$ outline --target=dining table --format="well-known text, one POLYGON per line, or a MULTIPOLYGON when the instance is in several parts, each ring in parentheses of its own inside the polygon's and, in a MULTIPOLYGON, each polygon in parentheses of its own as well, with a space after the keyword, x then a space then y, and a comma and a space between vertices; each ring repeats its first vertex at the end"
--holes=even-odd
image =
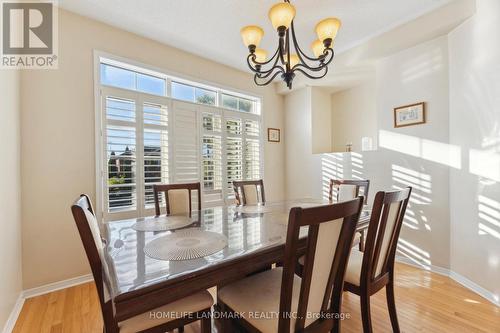
MULTIPOLYGON (((104 223, 105 257, 109 278, 110 290, 115 308, 117 321, 121 321, 200 291, 216 286, 221 286, 281 262, 284 256, 289 212, 292 207, 300 207, 304 208, 329 204, 326 200, 304 199, 265 203, 251 206, 240 206, 230 205, 207 208, 192 212, 189 217, 191 224, 172 230, 137 230, 137 224, 155 225, 158 221, 169 217, 154 216, 114 221, 104 223), (198 258, 183 260, 161 260, 147 254, 145 248, 149 243, 164 236, 191 228, 223 235, 226 241, 225 247, 217 252, 198 258)), ((367 228, 371 212, 370 208, 364 208, 360 215, 357 230, 362 231, 367 228)), ((307 227, 300 230, 300 243, 298 256, 304 253, 307 239, 307 227)))

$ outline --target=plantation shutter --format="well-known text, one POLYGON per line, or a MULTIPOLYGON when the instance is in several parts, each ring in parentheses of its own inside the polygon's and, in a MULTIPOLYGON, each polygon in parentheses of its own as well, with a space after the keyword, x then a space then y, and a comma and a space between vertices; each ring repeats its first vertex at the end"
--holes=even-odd
MULTIPOLYGON (((178 101, 173 101, 173 113, 174 117, 173 132, 173 139, 172 146, 174 163, 172 165, 173 172, 172 183, 187 183, 200 182, 200 158, 198 116, 197 105, 190 103, 178 101)), ((197 209, 196 205, 197 201, 196 197, 198 194, 193 191, 193 197, 192 199, 193 209, 197 209)))
POLYGON ((173 101, 174 117, 174 130, 173 134, 174 140, 173 145, 174 171, 173 183, 179 183, 200 182, 198 138, 198 123, 196 105, 191 104, 178 101, 173 101))
POLYGON ((257 120, 245 120, 245 145, 244 149, 245 153, 244 160, 245 175, 245 179, 250 180, 255 180, 261 178, 261 166, 260 125, 257 120))
POLYGON ((223 194, 223 174, 222 170, 223 162, 223 145, 222 116, 222 112, 216 108, 212 107, 200 106, 200 110, 202 122, 202 145, 201 149, 203 182, 202 180, 203 192, 203 197, 206 207, 224 205, 223 194))
POLYGON ((168 111, 169 99, 162 97, 150 96, 117 88, 106 87, 101 89, 102 103, 104 111, 102 117, 102 139, 104 147, 101 169, 103 218, 108 221, 112 220, 138 217, 153 213, 154 203, 152 185, 168 182, 169 178, 168 121, 168 111))

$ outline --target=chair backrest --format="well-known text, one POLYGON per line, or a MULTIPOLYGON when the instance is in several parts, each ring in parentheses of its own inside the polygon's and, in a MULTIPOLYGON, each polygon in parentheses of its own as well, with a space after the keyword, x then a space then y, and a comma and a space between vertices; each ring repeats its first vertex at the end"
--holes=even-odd
POLYGON ((393 272, 395 256, 400 232, 406 210, 411 195, 412 187, 401 190, 388 192, 381 191, 376 194, 373 206, 367 234, 360 278, 360 284, 374 283, 377 279, 385 278, 386 274, 393 272))
MULTIPOLYGON (((290 328, 290 313, 296 309, 291 309, 293 285, 297 251, 300 245, 299 232, 301 227, 308 226, 308 233, 304 265, 295 327, 295 331, 300 331, 306 326, 320 324, 306 314, 314 314, 327 315, 323 318, 333 318, 332 314, 340 313, 342 293, 345 273, 356 227, 363 204, 363 199, 359 197, 350 201, 328 205, 303 209, 298 207, 292 208, 289 215, 282 282, 280 303, 279 332, 288 332, 290 328)), ((327 328, 320 331, 330 331, 332 327, 327 328)), ((333 319, 326 324, 333 325, 333 319)))
POLYGON ((360 189, 363 189, 364 203, 367 204, 369 189, 370 180, 358 180, 336 179, 330 179, 329 196, 329 201, 333 202, 334 193, 333 193, 336 188, 336 194, 335 201, 338 202, 350 200, 360 195, 360 189))
POLYGON ((155 213, 158 217, 161 214, 160 209, 160 203, 161 199, 159 194, 163 193, 165 200, 167 215, 182 214, 187 214, 191 215, 192 207, 192 191, 197 191, 197 209, 201 211, 201 186, 199 182, 195 183, 153 185, 153 188, 155 204, 155 213))
POLYGON ((262 179, 258 180, 242 181, 233 181, 233 188, 235 193, 236 203, 238 205, 252 205, 260 203, 265 203, 265 197, 264 184, 262 179), (259 197, 259 192, 260 194, 260 200, 259 197))
POLYGON ((110 294, 111 288, 109 280, 109 273, 105 258, 105 243, 101 237, 99 225, 97 220, 90 200, 87 195, 83 194, 74 202, 71 208, 73 216, 79 232, 91 269, 98 294, 104 321, 106 327, 116 327, 117 323, 114 319, 112 302, 110 294))

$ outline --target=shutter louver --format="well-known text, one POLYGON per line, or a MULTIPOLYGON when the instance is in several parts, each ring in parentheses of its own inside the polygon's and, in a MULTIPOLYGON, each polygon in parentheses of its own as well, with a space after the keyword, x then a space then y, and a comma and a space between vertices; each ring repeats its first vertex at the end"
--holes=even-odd
POLYGON ((154 207, 154 203, 153 184, 167 183, 169 179, 168 164, 168 117, 167 108, 163 106, 150 104, 144 104, 143 108, 144 122, 144 136, 143 134, 144 144, 143 148, 144 150, 144 200, 145 208, 150 208, 154 207))
POLYGON ((174 165, 174 183, 181 183, 200 182, 199 155, 197 112, 195 106, 188 103, 174 102, 175 121, 174 130, 175 141, 173 145, 174 157, 175 162, 174 165))
MULTIPOLYGON (((222 123, 221 114, 215 113, 205 112, 202 114, 203 122, 203 130, 202 153, 203 165, 202 163, 204 200, 207 205, 205 206, 213 206, 222 204, 223 200, 222 190, 222 123)), ((208 110, 208 108, 203 109, 208 110)))
POLYGON ((111 97, 107 97, 105 103, 107 122, 105 138, 107 163, 107 204, 108 212, 114 212, 135 210, 137 206, 136 177, 136 137, 135 120, 136 112, 135 102, 133 101, 111 97))

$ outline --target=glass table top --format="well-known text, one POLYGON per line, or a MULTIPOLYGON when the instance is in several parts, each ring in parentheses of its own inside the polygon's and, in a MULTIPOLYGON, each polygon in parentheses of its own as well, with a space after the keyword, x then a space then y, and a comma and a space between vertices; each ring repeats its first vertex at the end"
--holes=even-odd
MULTIPOLYGON (((227 206, 208 208, 198 212, 193 211, 191 219, 194 223, 186 228, 195 228, 220 233, 227 237, 227 247, 220 251, 208 256, 196 259, 175 261, 156 260, 144 254, 144 246, 154 239, 177 231, 136 231, 133 227, 136 222, 147 221, 154 221, 156 217, 149 217, 109 222, 105 224, 105 232, 107 241, 106 252, 106 258, 110 271, 113 294, 115 296, 198 271, 208 267, 285 243, 289 212, 292 207, 311 207, 328 203, 329 202, 310 199, 270 203, 263 205, 238 207, 234 206, 227 206)), ((301 228, 301 237, 307 236, 307 228, 301 228)), ((369 214, 368 210, 364 211, 363 215, 369 214)))

